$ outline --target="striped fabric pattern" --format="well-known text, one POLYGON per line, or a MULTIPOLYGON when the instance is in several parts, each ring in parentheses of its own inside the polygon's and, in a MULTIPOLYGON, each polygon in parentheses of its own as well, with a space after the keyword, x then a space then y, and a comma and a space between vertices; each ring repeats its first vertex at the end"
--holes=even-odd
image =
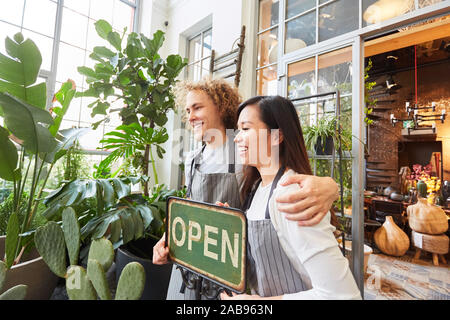
POLYGON ((293 267, 291 263, 281 247, 277 234, 270 219, 254 221, 248 221, 248 252, 249 258, 248 262, 249 268, 249 284, 253 294, 257 294, 264 297, 275 296, 303 291, 311 289, 310 280, 306 275, 299 274, 293 267))

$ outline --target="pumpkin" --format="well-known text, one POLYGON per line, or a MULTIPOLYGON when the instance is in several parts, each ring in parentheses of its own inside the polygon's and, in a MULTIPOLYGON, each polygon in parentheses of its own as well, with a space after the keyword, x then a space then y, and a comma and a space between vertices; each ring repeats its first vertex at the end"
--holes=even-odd
POLYGON ((410 241, 406 233, 397 226, 393 220, 391 216, 386 216, 386 220, 380 228, 378 228, 374 234, 374 239, 376 244, 380 250, 384 253, 388 255, 397 256, 403 256, 406 252, 410 245, 410 241))
POLYGON ((409 224, 410 228, 415 231, 420 233, 431 234, 441 234, 447 231, 448 227, 448 223, 446 215, 444 211, 439 207, 435 205, 428 203, 426 199, 419 197, 418 201, 415 205, 411 205, 407 207, 407 211, 409 224))

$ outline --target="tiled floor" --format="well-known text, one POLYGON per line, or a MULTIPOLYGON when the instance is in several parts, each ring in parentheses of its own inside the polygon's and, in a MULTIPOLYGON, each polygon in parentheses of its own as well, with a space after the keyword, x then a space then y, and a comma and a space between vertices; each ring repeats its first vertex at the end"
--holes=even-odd
POLYGON ((412 300, 420 299, 429 300, 450 300, 450 268, 448 262, 448 255, 446 256, 448 264, 444 265, 440 262, 439 266, 434 266, 432 262, 431 254, 423 252, 420 260, 413 260, 414 252, 408 251, 403 257, 393 257, 382 254, 372 254, 369 258, 367 272, 365 278, 364 298, 367 300, 412 300))

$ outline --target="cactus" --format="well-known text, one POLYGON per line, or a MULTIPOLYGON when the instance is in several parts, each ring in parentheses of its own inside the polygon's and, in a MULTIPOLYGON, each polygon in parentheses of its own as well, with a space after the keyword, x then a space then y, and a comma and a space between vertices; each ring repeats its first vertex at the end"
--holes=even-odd
MULTIPOLYGON (((22 300, 25 298, 27 291, 27 285, 18 285, 16 286, 11 288, 6 291, 2 294, 0 294, 0 300, 22 300)), ((6 264, 2 261, 0 259, 0 293, 4 285, 6 277, 7 268, 6 264)))
POLYGON ((64 234, 60 226, 54 221, 50 221, 43 226, 38 228, 35 233, 34 238, 37 250, 51 270, 53 272, 60 277, 64 278, 66 274, 66 258, 64 234))
POLYGON ((24 300, 26 296, 27 290, 27 285, 17 285, 4 292, 4 293, 0 295, 0 300, 24 300))
POLYGON ((119 280, 116 293, 115 300, 138 300, 141 296, 144 289, 145 283, 145 271, 142 265, 137 262, 131 262, 126 265, 122 271, 119 280))
POLYGON ((93 286, 86 273, 85 269, 80 266, 70 266, 67 271, 66 284, 66 289, 70 300, 97 300, 96 292, 93 286))
POLYGON ((114 250, 111 242, 105 238, 101 238, 92 241, 91 246, 89 252, 88 259, 97 260, 101 265, 104 271, 108 271, 111 266, 114 259, 114 250))
POLYGON ((119 241, 121 233, 121 223, 120 218, 114 221, 110 224, 111 228, 111 235, 109 240, 114 244, 119 241))
POLYGON ((71 207, 67 207, 62 213, 62 228, 69 256, 70 264, 75 266, 78 262, 78 259, 80 247, 80 228, 75 211, 71 207))
POLYGON ((0 259, 0 293, 2 289, 6 278, 6 274, 7 268, 6 264, 2 261, 0 259))
POLYGON ((101 265, 98 261, 93 259, 89 259, 87 269, 87 275, 101 300, 111 300, 111 295, 109 287, 106 278, 105 273, 101 265))

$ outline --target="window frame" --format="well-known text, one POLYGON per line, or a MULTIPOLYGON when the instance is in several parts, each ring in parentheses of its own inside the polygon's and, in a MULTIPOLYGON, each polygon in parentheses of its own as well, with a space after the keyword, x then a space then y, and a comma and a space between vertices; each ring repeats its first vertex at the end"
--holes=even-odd
MULTIPOLYGON (((186 56, 189 60, 190 54, 190 47, 191 41, 200 36, 201 42, 201 58, 197 60, 193 61, 188 61, 188 65, 186 66, 186 70, 185 79, 188 80, 190 75, 189 74, 189 67, 198 64, 200 65, 201 75, 201 79, 204 71, 202 67, 203 61, 204 61, 211 57, 211 54, 207 56, 203 56, 204 50, 204 42, 205 34, 211 31, 211 41, 212 39, 212 26, 208 26, 200 31, 186 38, 186 56)), ((212 40, 211 42, 211 51, 212 49, 212 40)), ((209 73, 209 68, 208 71, 209 73)))
MULTIPOLYGON (((52 38, 40 32, 24 27, 24 22, 25 10, 28 2, 24 0, 21 16, 21 25, 18 25, 9 21, 1 20, 0 21, 7 24, 20 29, 20 33, 24 30, 29 31, 53 40, 51 64, 50 65, 50 70, 44 69, 40 69, 38 76, 45 79, 47 87, 47 95, 46 108, 51 108, 53 96, 57 89, 57 83, 56 79, 58 62, 60 55, 60 46, 62 42, 71 46, 76 46, 73 44, 69 44, 61 40, 61 35, 63 16, 64 0, 48 0, 56 4, 54 33, 52 38)), ((121 2, 128 5, 134 9, 133 32, 138 31, 139 19, 139 13, 141 6, 141 0, 136 0, 132 2, 128 0, 118 0, 121 2)), ((96 150, 82 149, 81 152, 85 154, 100 155, 108 155, 110 152, 102 150, 96 150)), ((70 121, 76 122, 79 127, 82 121, 79 119, 76 121, 72 119, 70 121)), ((102 123, 103 135, 105 134, 106 125, 102 123)), ((88 50, 88 48, 79 48, 83 50, 88 50)))

